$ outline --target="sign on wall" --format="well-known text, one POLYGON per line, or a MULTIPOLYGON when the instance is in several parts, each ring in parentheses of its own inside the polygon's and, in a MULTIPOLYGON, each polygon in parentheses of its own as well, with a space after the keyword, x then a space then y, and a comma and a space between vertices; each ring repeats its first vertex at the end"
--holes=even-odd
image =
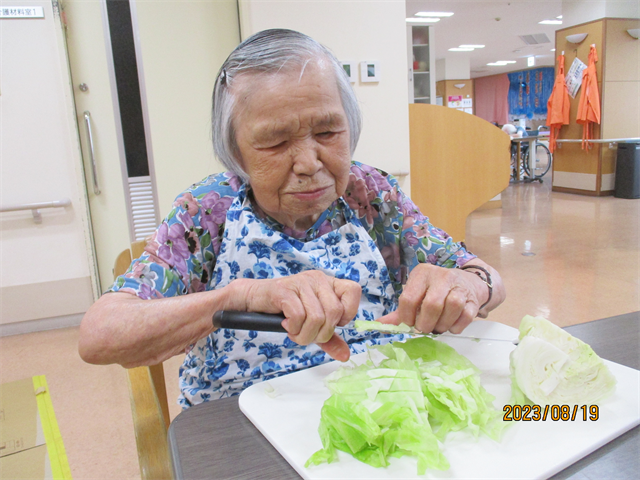
POLYGON ((40 18, 44 18, 44 11, 43 7, 37 6, 14 6, 16 7, 8 6, 2 6, 0 9, 0 19, 19 19, 40 18))
POLYGON ((573 62, 565 78, 565 82, 567 86, 568 91, 572 98, 576 98, 575 97, 582 83, 582 78, 583 72, 588 66, 578 58, 576 57, 573 62))
POLYGON ((456 96, 448 96, 448 107, 451 108, 460 108, 462 107, 462 103, 463 97, 460 95, 456 96))

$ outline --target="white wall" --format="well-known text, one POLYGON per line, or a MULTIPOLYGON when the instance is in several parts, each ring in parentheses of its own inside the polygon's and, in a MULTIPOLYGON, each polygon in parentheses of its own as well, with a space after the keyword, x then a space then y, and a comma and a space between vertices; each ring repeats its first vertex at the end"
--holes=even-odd
POLYGON ((640 18, 640 1, 636 0, 562 0, 562 7, 563 23, 562 28, 565 28, 603 18, 640 18))
POLYGON ((436 60, 436 81, 448 80, 469 79, 471 78, 470 73, 470 57, 458 57, 456 58, 448 58, 436 60))
POLYGON ((0 80, 0 126, 1 130, 0 163, 1 176, 0 205, 5 206, 68 199, 72 201, 71 207, 42 210, 42 224, 35 224, 29 211, 0 213, 0 295, 1 299, 0 324, 37 319, 46 316, 61 316, 83 312, 92 301, 89 253, 85 235, 87 227, 86 202, 83 191, 80 155, 66 57, 60 25, 54 20, 50 1, 11 1, 11 5, 44 6, 45 19, 0 20, 2 66, 0 80))
POLYGON ((446 60, 444 59, 437 59, 436 62, 436 82, 445 80, 446 78, 446 60))
POLYGON ((164 217, 170 211, 173 200, 181 191, 211 174, 225 169, 214 157, 211 136, 211 98, 216 74, 224 61, 240 40, 237 5, 236 0, 197 1, 171 0, 160 2, 137 1, 135 5, 143 67, 151 135, 151 144, 157 184, 160 216, 164 217))
MULTIPOLYGON (((409 171, 410 160, 409 153, 407 36, 405 8, 405 1, 393 0, 377 2, 317 0, 301 1, 239 0, 242 39, 259 31, 270 28, 287 28, 297 30, 309 35, 332 50, 340 60, 365 61, 378 60, 381 67, 381 81, 377 83, 355 83, 354 88, 361 105, 364 121, 364 127, 354 159, 383 169, 390 172, 409 171)), ((408 177, 400 183, 406 192, 409 188, 408 177)))

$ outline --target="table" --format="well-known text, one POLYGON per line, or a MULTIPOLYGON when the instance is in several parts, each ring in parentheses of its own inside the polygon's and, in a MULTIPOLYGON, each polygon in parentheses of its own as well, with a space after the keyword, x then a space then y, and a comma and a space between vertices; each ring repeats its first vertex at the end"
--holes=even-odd
MULTIPOLYGON (((179 414, 170 425, 168 437, 175 479, 276 479, 280 480, 301 479, 295 471, 240 411, 237 396, 195 406, 179 414)), ((640 370, 640 311, 608 318, 565 328, 569 333, 591 345, 595 352, 603 358, 640 370)), ((640 466, 640 426, 629 431, 552 477, 554 480, 567 479, 578 480, 597 479, 636 479, 640 466)))

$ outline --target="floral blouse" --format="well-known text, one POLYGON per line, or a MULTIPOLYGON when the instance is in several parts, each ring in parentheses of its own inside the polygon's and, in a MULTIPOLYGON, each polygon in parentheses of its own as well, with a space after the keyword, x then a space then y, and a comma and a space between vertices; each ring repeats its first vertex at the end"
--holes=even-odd
MULTIPOLYGON (((133 262, 127 272, 118 278, 108 291, 120 291, 134 294, 143 299, 168 297, 208 290, 220 247, 228 211, 242 184, 242 180, 233 173, 225 172, 212 175, 192 186, 176 198, 171 211, 147 243, 144 254, 133 262)), ((344 208, 351 208, 376 244, 386 263, 395 292, 399 296, 411 270, 420 263, 429 263, 448 268, 459 267, 475 257, 446 233, 432 225, 400 188, 396 179, 383 171, 358 162, 352 162, 348 186, 343 197, 345 202, 335 202, 321 216, 311 229, 304 231, 295 231, 280 224, 256 208, 257 212, 270 227, 302 241, 314 239, 345 224, 344 208)))

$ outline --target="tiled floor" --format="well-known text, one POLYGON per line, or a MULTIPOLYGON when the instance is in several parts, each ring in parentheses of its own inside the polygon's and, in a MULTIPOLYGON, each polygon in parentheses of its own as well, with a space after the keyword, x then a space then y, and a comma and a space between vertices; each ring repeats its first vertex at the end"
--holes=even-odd
POLYGON ((507 291, 507 301, 490 315, 490 319, 516 327, 524 314, 540 315, 561 326, 565 326, 640 310, 640 200, 619 199, 611 196, 598 198, 551 192, 549 182, 542 183, 512 185, 502 195, 503 209, 477 211, 468 218, 467 247, 501 272, 507 291))
MULTIPOLYGON (((512 185, 503 194, 503 209, 476 211, 468 220, 467 247, 501 272, 507 288, 507 300, 489 319, 516 326, 524 314, 541 315, 563 326, 640 310, 640 200, 627 200, 610 197, 598 198, 552 193, 547 182, 543 184, 512 185)), ((40 374, 46 375, 59 425, 65 443, 73 479, 140 479, 128 397, 125 371, 119 366, 93 366, 82 363, 77 353, 78 328, 72 328, 0 339, 0 383, 40 374)), ((181 359, 177 357, 164 364, 171 397, 177 398, 177 372, 181 359)), ((180 413, 177 405, 171 405, 172 417, 180 413)))

